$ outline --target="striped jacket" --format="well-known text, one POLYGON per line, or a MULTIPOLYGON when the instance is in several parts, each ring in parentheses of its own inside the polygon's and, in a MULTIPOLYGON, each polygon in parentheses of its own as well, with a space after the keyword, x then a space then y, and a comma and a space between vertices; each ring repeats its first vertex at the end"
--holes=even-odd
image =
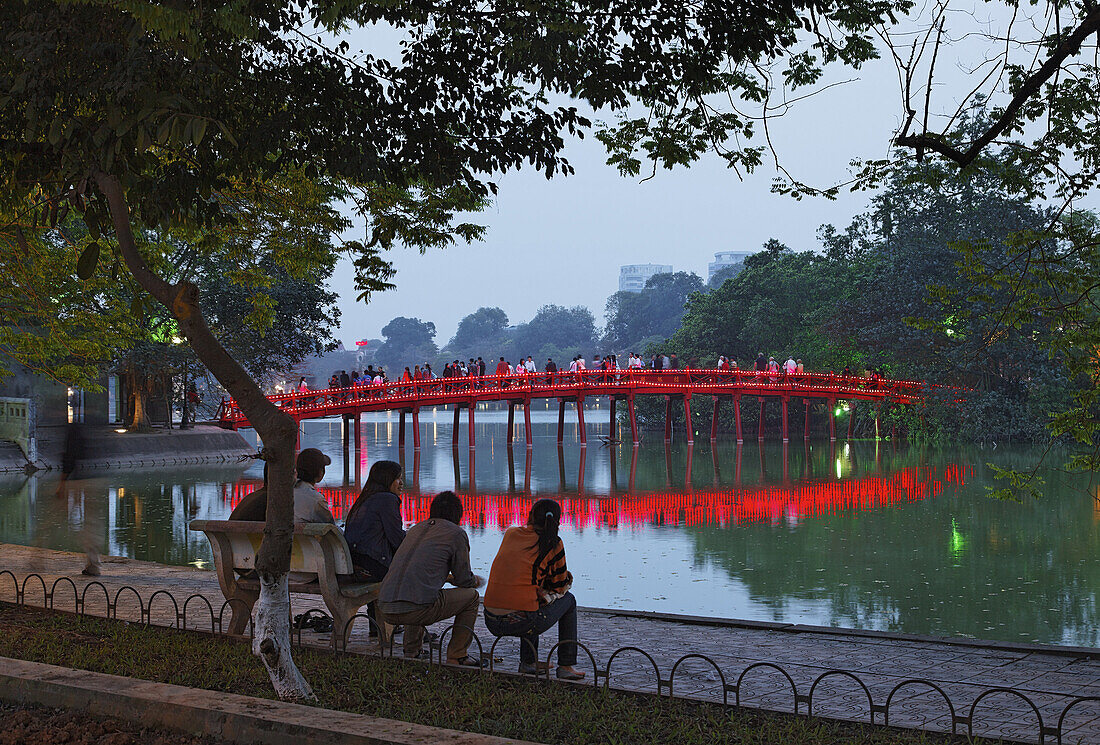
POLYGON ((492 565, 484 599, 484 607, 497 609, 532 611, 564 594, 571 588, 573 578, 567 567, 564 546, 560 539, 555 547, 539 561, 537 536, 534 530, 527 526, 508 528, 492 565))

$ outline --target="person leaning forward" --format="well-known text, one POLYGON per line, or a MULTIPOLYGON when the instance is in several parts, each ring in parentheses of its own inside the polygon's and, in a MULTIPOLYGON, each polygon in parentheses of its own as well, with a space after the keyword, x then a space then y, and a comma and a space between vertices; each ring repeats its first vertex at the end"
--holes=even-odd
POLYGON ((477 590, 485 580, 471 571, 469 554, 470 548, 468 536, 459 525, 463 510, 461 502, 453 492, 445 491, 436 496, 430 505, 429 518, 411 527, 394 555, 380 591, 380 609, 387 622, 404 625, 403 650, 405 657, 420 657, 426 626, 454 616, 454 629, 447 648, 447 663, 470 667, 482 666, 482 660, 467 655, 481 599, 477 590), (454 588, 443 589, 445 581, 453 584, 454 588))

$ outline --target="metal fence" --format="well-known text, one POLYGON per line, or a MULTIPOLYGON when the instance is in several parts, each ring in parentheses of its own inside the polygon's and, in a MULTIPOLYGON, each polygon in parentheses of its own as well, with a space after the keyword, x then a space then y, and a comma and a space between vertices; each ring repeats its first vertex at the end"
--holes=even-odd
MULTIPOLYGON (((1064 741, 1066 720, 1071 711, 1091 702, 1100 702, 1100 696, 1074 696, 1058 713, 1056 726, 1051 726, 1054 717, 1045 720, 1036 702, 1022 691, 1008 687, 986 687, 961 714, 942 685, 925 678, 908 678, 896 683, 884 697, 875 698, 867 684, 851 671, 829 668, 800 689, 791 674, 778 663, 758 662, 748 665, 733 679, 712 657, 699 653, 682 654, 665 672, 650 653, 636 645, 617 648, 602 666, 590 648, 581 642, 574 642, 592 671, 591 687, 611 689, 615 663, 629 655, 639 655, 648 663, 645 668, 655 696, 720 702, 728 708, 758 708, 743 702, 753 693, 753 684, 760 686, 760 673, 769 671, 790 689, 788 713, 816 717, 814 706, 828 690, 830 678, 850 681, 866 701, 866 724, 891 726, 891 707, 900 691, 918 687, 943 699, 943 714, 938 718, 950 723, 947 732, 974 737, 979 705, 996 696, 1019 701, 1034 716, 1034 739, 1041 744, 1053 740, 1061 745, 1064 741), (696 661, 717 676, 711 698, 676 693, 677 675, 688 661, 696 661)), ((33 572, 20 580, 11 570, 1 570, 0 587, 10 579, 17 605, 55 610, 70 599, 75 615, 119 620, 120 605, 131 607, 137 602, 141 624, 152 625, 154 607, 171 610, 172 628, 228 636, 226 611, 242 601, 226 600, 217 610, 206 596, 194 592, 180 602, 169 590, 157 589, 146 600, 135 587, 124 585, 112 592, 103 582, 90 581, 81 589, 69 577, 59 577, 48 586, 42 576, 33 572), (203 622, 188 624, 188 610, 195 607, 203 622), (30 602, 41 598, 41 604, 30 602)), ((472 638, 488 667, 478 669, 480 674, 500 674, 495 668, 497 647, 506 637, 495 638, 487 651, 475 632, 472 638)), ((430 643, 429 667, 442 667, 445 641, 456 627, 452 624, 430 643)), ((351 654, 343 641, 346 629, 333 629, 328 647, 333 654, 351 654)), ((387 646, 377 645, 355 655, 381 657, 394 656, 393 636, 387 646)), ((987 704, 991 721, 1003 722, 1005 708, 987 704)), ((292 634, 292 643, 302 646, 302 622, 292 634)), ((375 621, 360 612, 347 621, 348 627, 359 618, 374 626, 375 621)), ((314 615, 328 615, 315 608, 304 612, 303 621, 314 615)), ((617 690, 646 694, 646 690, 613 686, 617 690)), ((549 648, 546 657, 548 663, 562 641, 549 648)), ((549 666, 535 678, 549 682, 549 666)), ((892 725, 915 729, 932 729, 898 724, 892 725)), ((249 622, 248 636, 253 635, 253 624, 249 622)), ((1100 715, 1100 706, 1091 716, 1100 715)), ((844 717, 843 721, 861 721, 844 717)))

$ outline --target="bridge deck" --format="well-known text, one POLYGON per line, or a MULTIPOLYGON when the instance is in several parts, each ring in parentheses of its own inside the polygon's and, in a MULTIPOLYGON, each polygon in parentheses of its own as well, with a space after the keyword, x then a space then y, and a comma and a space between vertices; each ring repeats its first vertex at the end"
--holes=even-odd
MULTIPOLYGON (((503 401, 526 403, 534 399, 554 398, 582 402, 586 397, 603 396, 631 400, 635 397, 649 395, 682 398, 698 395, 738 398, 743 395, 787 399, 794 397, 845 400, 889 401, 901 404, 912 404, 922 402, 933 388, 953 390, 943 386, 930 386, 918 381, 893 380, 839 375, 833 373, 763 374, 747 371, 689 370, 668 371, 630 370, 565 372, 455 378, 439 378, 371 384, 274 395, 268 398, 297 420, 391 410, 414 411, 422 407, 443 406, 467 407, 481 401, 503 401)), ((224 425, 236 428, 249 426, 247 419, 232 399, 220 406, 218 418, 224 425)))

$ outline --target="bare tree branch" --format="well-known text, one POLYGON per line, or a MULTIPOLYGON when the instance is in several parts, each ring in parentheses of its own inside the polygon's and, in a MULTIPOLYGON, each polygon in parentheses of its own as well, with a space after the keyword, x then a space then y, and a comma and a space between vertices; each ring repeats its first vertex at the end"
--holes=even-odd
POLYGON ((894 140, 896 145, 917 150, 924 148, 938 153, 962 167, 966 167, 975 160, 984 148, 1010 126, 1025 103, 1040 91, 1044 83, 1054 77, 1066 59, 1077 52, 1089 35, 1100 32, 1100 11, 1092 10, 1075 30, 1058 44, 1044 64, 1024 81, 996 122, 964 151, 950 145, 944 140, 942 135, 925 132, 919 135, 901 135, 894 140))

